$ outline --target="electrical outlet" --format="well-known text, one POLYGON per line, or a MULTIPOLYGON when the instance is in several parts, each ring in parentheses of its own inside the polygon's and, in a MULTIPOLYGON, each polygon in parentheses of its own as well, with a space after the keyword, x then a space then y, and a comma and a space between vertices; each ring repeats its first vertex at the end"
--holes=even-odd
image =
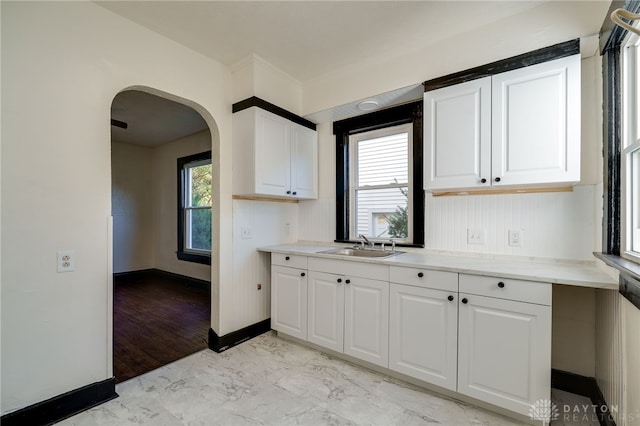
POLYGON ((57 272, 71 272, 75 270, 75 255, 74 251, 58 251, 57 254, 57 272))
POLYGON ((241 227, 241 239, 251 239, 253 238, 252 229, 251 227, 241 227))
POLYGON ((475 228, 476 229, 469 228, 467 231, 467 240, 468 244, 476 244, 480 245, 484 244, 484 231, 483 229, 475 228))
POLYGON ((509 230, 508 233, 508 242, 509 246, 516 247, 521 247, 522 245, 522 232, 519 230, 509 230))

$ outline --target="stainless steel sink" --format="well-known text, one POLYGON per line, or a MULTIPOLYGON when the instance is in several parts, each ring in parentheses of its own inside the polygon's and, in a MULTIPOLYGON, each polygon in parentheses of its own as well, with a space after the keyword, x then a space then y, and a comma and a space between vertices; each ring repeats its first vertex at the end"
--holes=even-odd
POLYGON ((340 248, 322 251, 318 253, 323 253, 330 254, 346 256, 358 257, 375 258, 384 258, 396 255, 403 253, 399 251, 390 252, 392 251, 387 251, 368 249, 341 248, 340 248))

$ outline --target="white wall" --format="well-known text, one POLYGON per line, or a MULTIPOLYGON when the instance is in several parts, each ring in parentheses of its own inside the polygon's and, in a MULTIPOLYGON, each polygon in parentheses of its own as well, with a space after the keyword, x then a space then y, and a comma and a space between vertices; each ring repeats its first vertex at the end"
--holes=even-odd
POLYGON ((261 321, 270 318, 270 255, 257 252, 255 248, 269 245, 289 243, 297 241, 298 215, 298 204, 283 202, 233 200, 234 221, 233 230, 233 269, 234 277, 232 309, 234 313, 231 329, 236 330, 261 321), (244 226, 250 231, 251 238, 245 239, 241 238, 241 230, 244 226), (262 288, 258 291, 257 284, 261 284, 262 288))
POLYGON ((111 199, 113 222, 113 272, 117 273, 155 268, 155 206, 152 188, 154 180, 153 175, 152 155, 153 149, 112 140, 111 149, 112 179, 112 195, 111 199))
MULTIPOLYGON (((203 115, 212 130, 215 162, 213 170, 220 170, 220 176, 214 175, 215 198, 220 200, 214 212, 221 220, 214 232, 224 247, 231 247, 231 157, 230 134, 231 75, 227 68, 188 49, 111 13, 91 2, 2 2, 2 202, 2 360, 2 395, 0 410, 3 414, 112 376, 110 358, 111 348, 109 224, 111 215, 110 110, 112 100, 118 91, 134 86, 151 87, 172 95, 174 100, 186 102, 203 115), (56 274, 56 254, 57 250, 76 250, 76 272, 56 274)), ((227 250, 216 252, 212 278, 214 307, 231 292, 231 252, 227 250)), ((231 312, 225 306, 212 312, 212 325, 215 330, 229 330, 231 312)))

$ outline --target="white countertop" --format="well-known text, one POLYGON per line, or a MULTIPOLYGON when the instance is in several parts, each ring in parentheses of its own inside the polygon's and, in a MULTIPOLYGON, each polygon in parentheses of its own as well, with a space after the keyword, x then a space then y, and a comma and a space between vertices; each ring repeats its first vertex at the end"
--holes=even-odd
POLYGON ((544 259, 531 259, 520 257, 497 256, 495 257, 448 253, 446 254, 421 250, 398 248, 405 253, 382 259, 356 258, 350 256, 334 255, 317 252, 345 246, 336 244, 324 244, 301 242, 299 243, 278 245, 258 248, 258 251, 328 258, 349 261, 382 264, 396 266, 418 267, 428 269, 516 279, 548 282, 558 284, 618 290, 618 282, 596 266, 596 261, 588 262, 555 261, 544 259))

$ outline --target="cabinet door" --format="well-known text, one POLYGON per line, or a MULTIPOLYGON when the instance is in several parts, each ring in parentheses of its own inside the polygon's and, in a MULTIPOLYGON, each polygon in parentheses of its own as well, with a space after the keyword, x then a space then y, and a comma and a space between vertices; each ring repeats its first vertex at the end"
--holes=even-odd
POLYGON ((255 192, 259 194, 282 196, 288 196, 287 191, 290 191, 290 125, 288 120, 266 111, 257 108, 256 115, 256 142, 255 153, 256 185, 255 192))
POLYGON ((486 77, 457 85, 431 91, 424 93, 424 128, 425 150, 424 154, 425 170, 425 189, 446 189, 485 186, 490 186, 491 152, 491 77, 486 77))
POLYGON ((390 311, 389 368, 412 377, 455 391, 457 384, 457 335, 458 309, 457 292, 428 289, 391 283, 390 288, 390 311))
POLYGON ((459 351, 458 392, 525 415, 529 414, 530 407, 538 400, 550 398, 551 354, 551 308, 547 306, 491 298, 460 293, 459 316, 459 351))
POLYGON ((358 358, 388 368, 388 332, 389 310, 389 283, 381 281, 359 278, 347 278, 345 280, 345 314, 344 353, 351 355, 358 358))
POLYGON ((578 182, 580 178, 580 54, 499 74, 492 77, 492 114, 493 126, 492 165, 493 185, 536 184, 568 182, 578 182))
POLYGON ((309 276, 308 326, 308 341, 339 352, 343 352, 344 314, 344 278, 339 275, 310 271, 309 276))
POLYGON ((271 280, 271 326, 273 329, 298 338, 307 340, 307 280, 306 271, 298 269, 272 265, 271 280))
POLYGON ((291 188, 292 196, 296 198, 313 199, 317 198, 318 176, 317 139, 317 132, 300 125, 293 123, 291 125, 291 188))

